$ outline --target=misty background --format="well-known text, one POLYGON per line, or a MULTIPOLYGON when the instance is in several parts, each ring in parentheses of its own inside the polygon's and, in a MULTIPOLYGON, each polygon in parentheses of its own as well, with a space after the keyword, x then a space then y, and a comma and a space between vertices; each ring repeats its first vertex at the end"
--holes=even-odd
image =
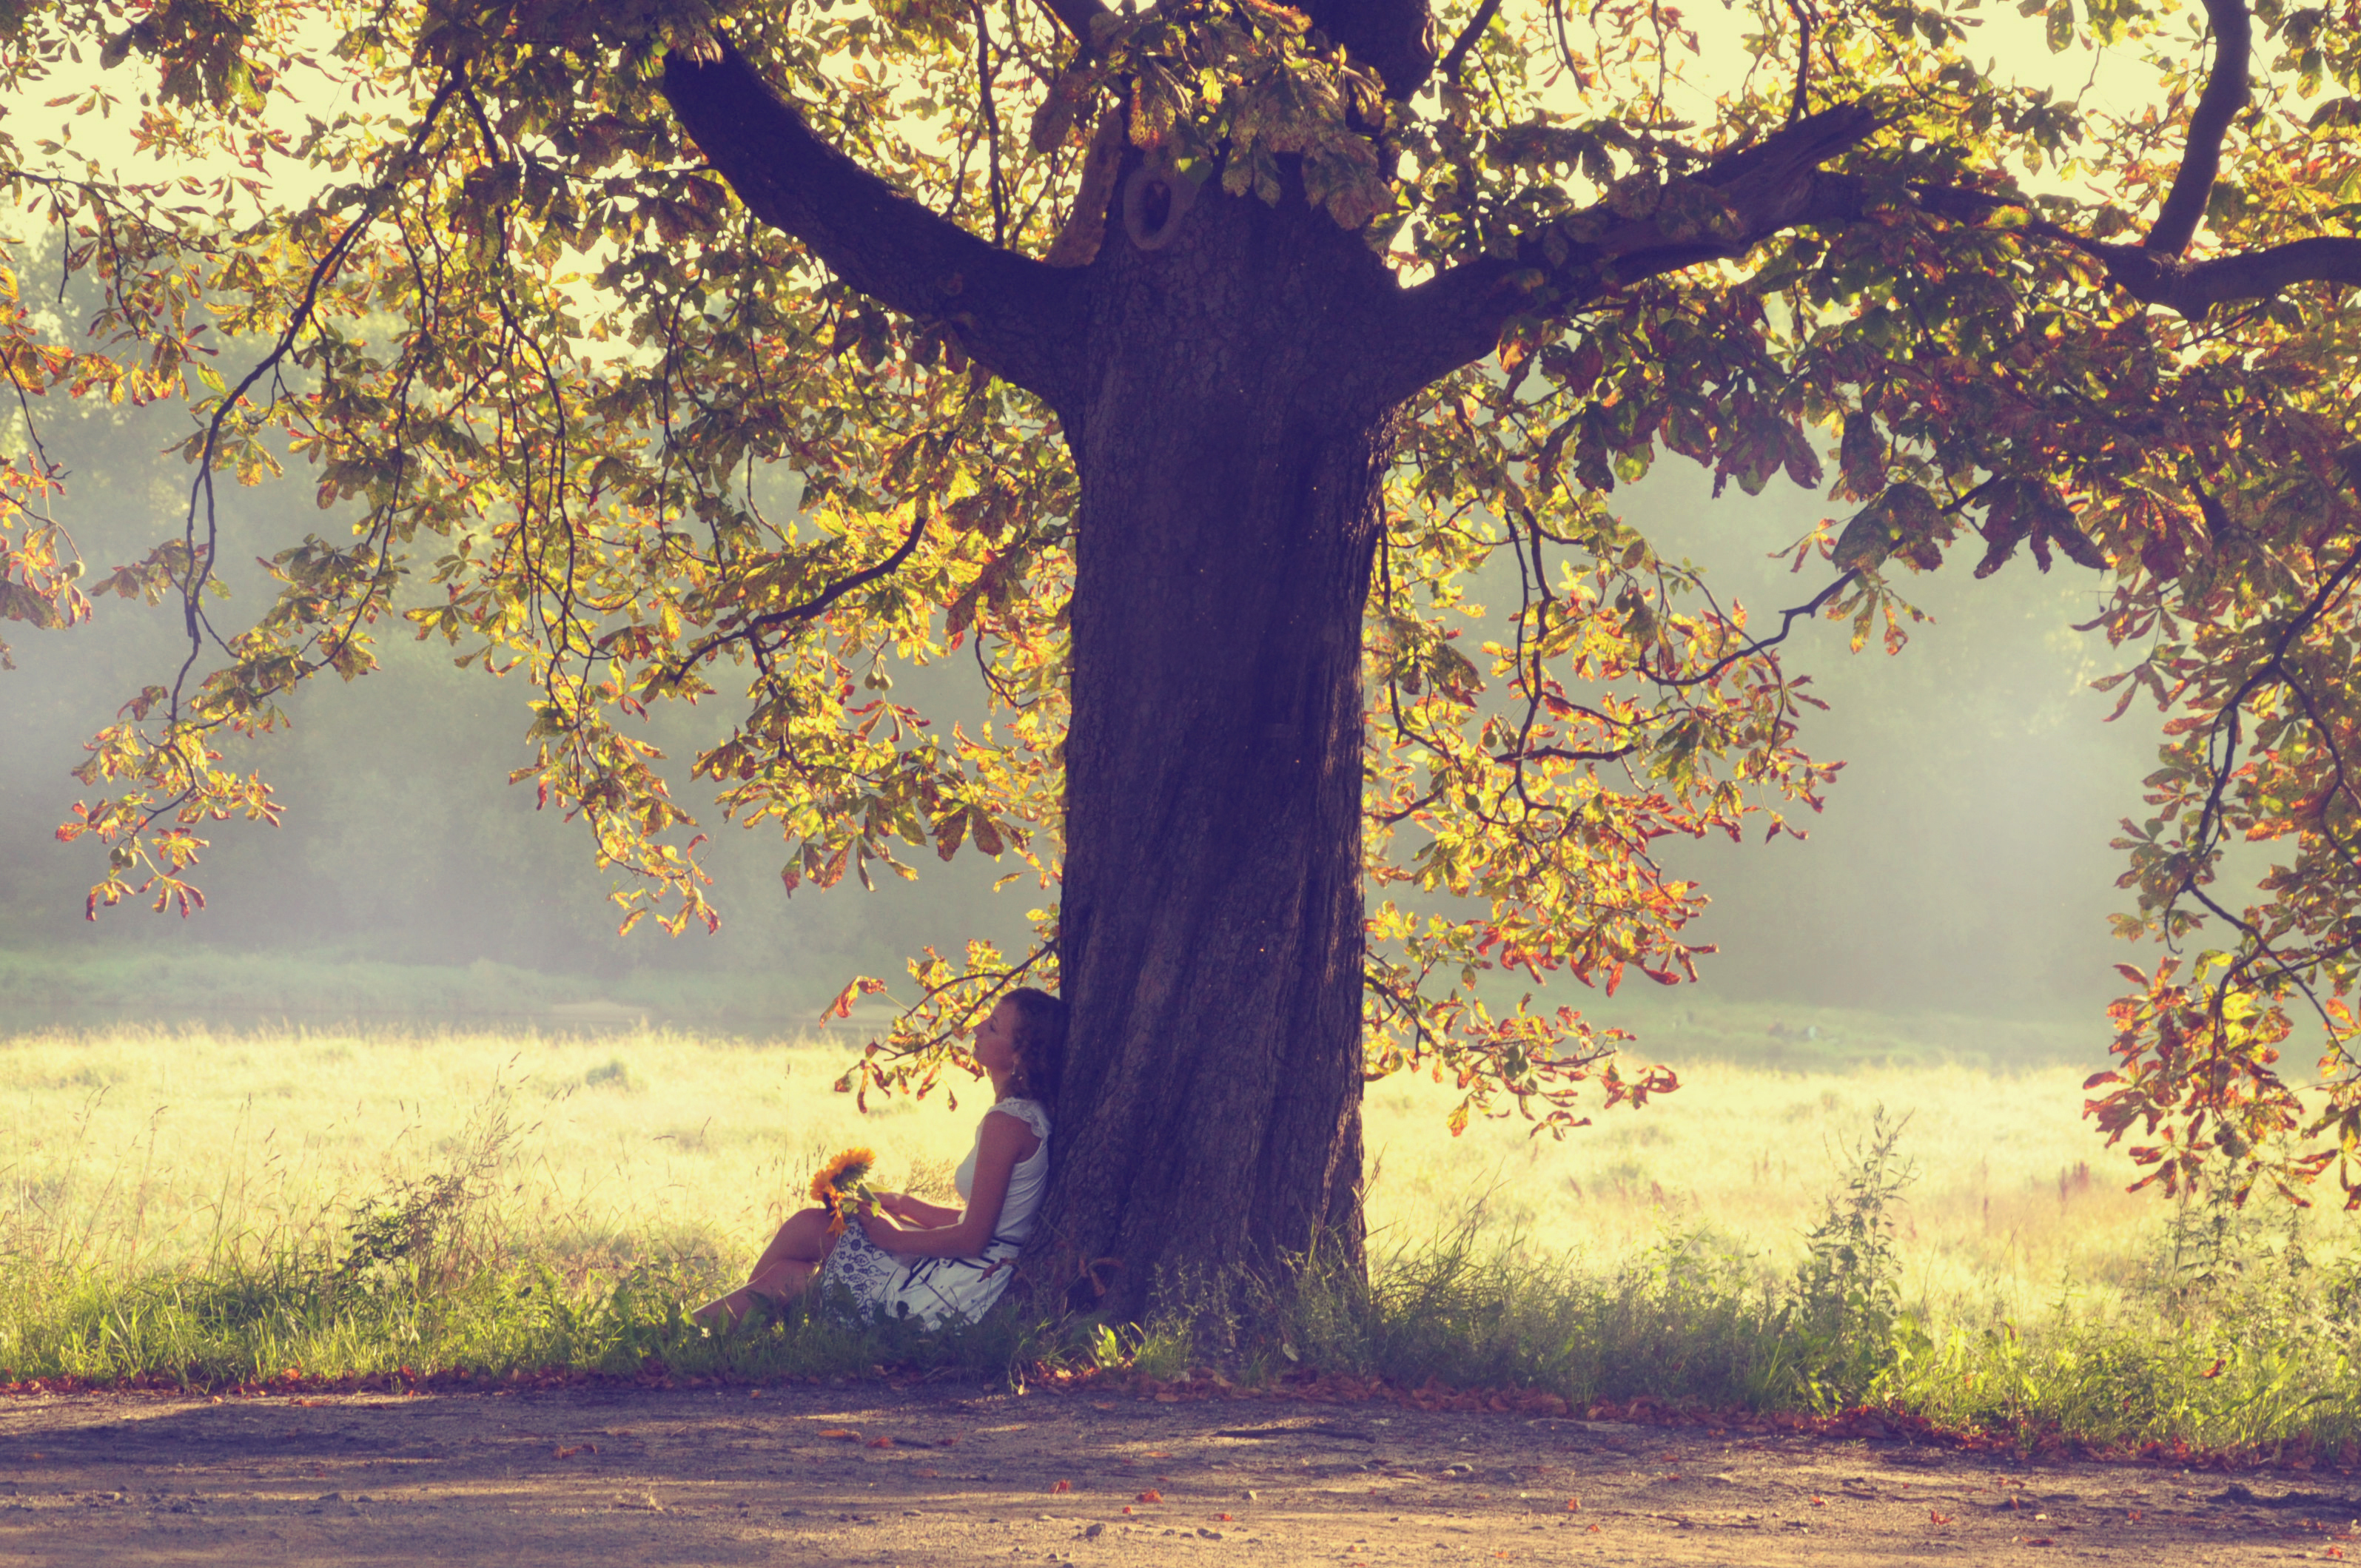
MULTIPOLYGON (((69 776, 86 740, 145 684, 168 681, 186 651, 177 602, 151 608, 107 598, 86 625, 58 632, 6 624, 18 668, 0 673, 0 1024, 100 1008, 167 1018, 181 1013, 528 1013, 606 1001, 684 1022, 787 1031, 806 1024, 855 972, 900 979, 905 956, 983 935, 1022 951, 1026 911, 1054 896, 1028 879, 994 894, 999 867, 970 852, 950 866, 922 856, 920 882, 782 893, 776 833, 728 827, 684 774, 726 719, 712 706, 664 705, 648 729, 675 762, 675 794, 705 828, 721 930, 667 938, 652 921, 622 938, 587 834, 505 778, 526 762, 527 683, 455 669, 445 644, 414 642, 406 622, 377 628, 380 673, 355 683, 319 679, 283 698, 290 727, 227 748, 224 764, 264 773, 285 809, 284 825, 206 824, 212 846, 193 874, 209 907, 186 920, 129 903, 86 923, 82 901, 104 868, 103 848, 55 841, 73 802, 97 794, 69 776)), ((1664 996, 1637 979, 1612 1003, 1566 979, 1546 994, 1610 1022, 1662 1023, 1667 1009, 1718 1003, 1943 1014, 2054 1025, 2102 1056, 2115 961, 2152 964, 2155 951, 2112 939, 2105 916, 2127 905, 2110 839, 2153 764, 2158 718, 2142 705, 2114 724, 2090 682, 2126 662, 2099 636, 2070 630, 2095 614, 2099 576, 2062 563, 2046 576, 2025 556, 1981 584, 1961 568, 1902 581, 1929 616, 1900 656, 1848 652, 1846 624, 1799 622, 1785 654, 1830 708, 1806 720, 1806 750, 1848 762, 1806 842, 1660 844, 1675 871, 1702 879, 1715 902, 1693 935, 1719 946, 1697 984, 1664 996)), ((96 577, 181 531, 191 469, 160 450, 186 432, 186 412, 36 401, 46 447, 73 471, 57 513, 96 577)), ((1613 501, 1667 554, 1704 565, 1718 595, 1745 601, 1759 632, 1824 583, 1824 563, 1792 576, 1777 554, 1828 511, 1819 498, 1786 488, 1714 499, 1703 472, 1670 457, 1613 501)), ((254 561, 315 533, 346 538, 346 514, 316 510, 300 462, 277 484, 220 491, 223 574, 233 591, 213 612, 226 634, 261 612, 273 587, 254 561)), ((923 707, 934 690, 973 703, 957 663, 902 691, 923 707)), ((437 542, 412 565, 416 596, 437 542)))

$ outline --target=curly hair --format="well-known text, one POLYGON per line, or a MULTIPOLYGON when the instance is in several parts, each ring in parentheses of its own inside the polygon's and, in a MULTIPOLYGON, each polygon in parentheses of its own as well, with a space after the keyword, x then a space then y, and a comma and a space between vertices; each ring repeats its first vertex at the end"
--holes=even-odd
POLYGON ((1068 1008, 1060 999, 1033 987, 1013 989, 1005 998, 1016 1009, 1013 1035, 1017 1067, 1008 1091, 1013 1095, 1036 1101, 1054 1113, 1066 1052, 1068 1008))

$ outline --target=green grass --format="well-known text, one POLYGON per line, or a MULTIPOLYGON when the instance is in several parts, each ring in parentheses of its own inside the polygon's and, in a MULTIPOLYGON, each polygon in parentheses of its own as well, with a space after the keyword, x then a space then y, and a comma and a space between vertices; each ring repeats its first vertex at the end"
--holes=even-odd
MULTIPOLYGON (((1762 1409, 1827 1410, 1869 1402, 2020 1437, 2248 1449, 2290 1441, 2343 1453, 2361 1415, 2352 1361, 2361 1283, 2344 1216, 2175 1206, 2120 1191, 2134 1172, 2080 1121, 2079 1067, 1993 1069, 1905 1019, 1875 1025, 1914 1047, 1844 1072, 1692 1058, 1680 1093, 1555 1141, 1505 1120, 1445 1133, 1446 1086, 1399 1079, 1370 1086, 1372 1267, 1366 1281, 1310 1263, 1295 1299, 1248 1322, 1241 1352, 1252 1376, 1315 1369, 1420 1383, 1542 1387, 1579 1404, 1645 1396, 1762 1409)), ((887 1361, 1001 1376, 1037 1363, 1122 1362, 1169 1376, 1195 1358, 1175 1325, 1141 1334, 998 1318, 961 1337, 854 1332, 804 1316, 718 1341, 685 1321, 682 1311, 740 1270, 828 1153, 855 1142, 877 1148, 885 1184, 941 1194, 982 1101, 875 1102, 866 1116, 829 1087, 851 1058, 842 1045, 637 1029, 582 1036, 351 1028, 247 1032, 195 1028, 50 1031, 0 1039, 0 1378, 174 1376, 219 1385, 273 1377, 544 1368, 763 1376, 864 1371, 887 1361)))

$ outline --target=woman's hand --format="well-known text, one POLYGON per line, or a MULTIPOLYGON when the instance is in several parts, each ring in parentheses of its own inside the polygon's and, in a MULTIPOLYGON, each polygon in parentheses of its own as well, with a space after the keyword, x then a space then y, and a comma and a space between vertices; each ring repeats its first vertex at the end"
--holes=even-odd
MULTIPOLYGON (((881 1250, 890 1253, 898 1253, 905 1249, 898 1243, 907 1234, 873 1210, 865 1209, 855 1216, 866 1237, 881 1250)), ((877 1208, 884 1208, 884 1200, 881 1198, 876 1204, 877 1208)))
POLYGON ((904 1193, 881 1193, 875 1197, 875 1208, 892 1218, 913 1223, 920 1223, 918 1215, 914 1212, 915 1201, 904 1193))

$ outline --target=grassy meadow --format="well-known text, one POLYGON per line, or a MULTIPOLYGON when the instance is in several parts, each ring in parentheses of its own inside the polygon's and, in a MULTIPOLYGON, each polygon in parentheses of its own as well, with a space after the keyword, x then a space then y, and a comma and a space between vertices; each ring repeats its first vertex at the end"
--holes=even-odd
MULTIPOLYGON (((1686 1014, 1649 1037, 1683 1072, 1679 1092, 1554 1140, 1510 1118, 1445 1132, 1446 1088, 1401 1078, 1369 1087, 1371 1284, 1324 1274, 1243 1353, 1254 1365, 1540 1385, 1578 1398, 1640 1395, 1822 1409, 1871 1399, 1964 1424, 2125 1442, 2345 1444, 2361 1424, 2349 1351, 2355 1279, 2344 1216, 2262 1209, 2243 1215, 2124 1193, 2133 1168, 2081 1122, 2081 1068, 2025 1025, 1729 1010, 1686 1014)), ((856 1105, 829 1088, 851 1057, 840 1040, 730 1038, 629 1025, 596 1033, 109 1026, 0 1035, 0 1378, 161 1373, 214 1381, 264 1376, 565 1364, 625 1371, 643 1360, 746 1373, 861 1369, 885 1356, 944 1360, 985 1371, 1027 1359, 1135 1357, 1170 1371, 1192 1356, 1181 1330, 1121 1336, 1005 1321, 934 1344, 889 1343, 810 1319, 716 1343, 679 1312, 745 1264, 822 1158, 854 1143, 875 1148, 885 1185, 941 1193, 983 1109, 982 1092, 856 1105)))

